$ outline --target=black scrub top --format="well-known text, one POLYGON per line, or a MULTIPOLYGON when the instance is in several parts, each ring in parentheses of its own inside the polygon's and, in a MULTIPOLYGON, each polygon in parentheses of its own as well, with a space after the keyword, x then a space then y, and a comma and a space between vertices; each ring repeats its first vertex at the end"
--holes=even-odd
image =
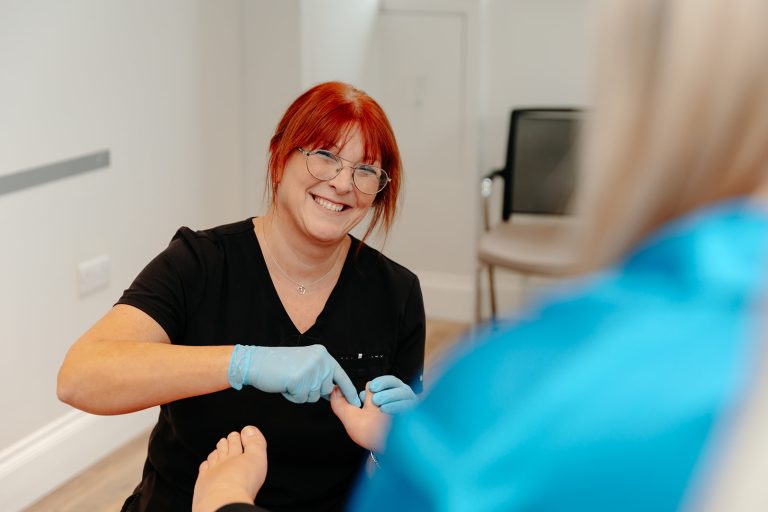
MULTIPOLYGON (((161 325, 174 345, 222 345, 303 346, 321 343, 345 370, 360 391, 367 381, 390 373, 411 384, 415 392, 421 392, 425 335, 424 307, 418 279, 413 273, 353 237, 340 277, 316 323, 303 334, 298 331, 284 309, 271 280, 250 219, 203 231, 179 228, 168 248, 151 261, 117 302, 143 310, 161 325)), ((249 424, 261 429, 268 443, 268 474, 256 503, 272 511, 342 510, 367 452, 350 440, 327 400, 296 405, 279 394, 268 394, 247 386, 240 391, 232 389, 162 404, 158 421, 151 435, 142 481, 127 502, 124 511, 189 511, 198 467, 220 438, 249 424)))

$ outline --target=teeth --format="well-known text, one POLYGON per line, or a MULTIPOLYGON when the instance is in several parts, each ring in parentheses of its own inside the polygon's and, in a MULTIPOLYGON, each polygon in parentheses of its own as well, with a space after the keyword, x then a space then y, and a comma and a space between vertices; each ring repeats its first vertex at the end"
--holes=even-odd
POLYGON ((339 204, 333 203, 325 199, 315 196, 314 200, 318 204, 328 210, 339 212, 343 209, 343 205, 339 204))

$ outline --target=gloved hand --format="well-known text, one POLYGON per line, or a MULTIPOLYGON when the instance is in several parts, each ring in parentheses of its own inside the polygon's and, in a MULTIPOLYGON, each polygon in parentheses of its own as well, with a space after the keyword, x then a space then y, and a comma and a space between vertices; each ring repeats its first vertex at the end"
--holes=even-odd
POLYGON ((228 379, 231 386, 239 390, 244 385, 250 385, 264 392, 282 393, 285 398, 294 403, 316 402, 321 396, 329 396, 333 388, 334 384, 338 385, 348 402, 357 407, 361 406, 355 386, 337 361, 329 354, 324 346, 316 344, 302 347, 276 347, 235 345, 228 369, 228 379))
MULTIPOLYGON (((418 398, 409 385, 406 384, 396 377, 392 375, 384 375, 374 379, 368 384, 368 388, 373 394, 372 399, 373 403, 379 407, 382 412, 389 414, 396 414, 408 409, 416 405, 418 398)), ((360 400, 364 402, 366 391, 364 390, 360 392, 360 400)))

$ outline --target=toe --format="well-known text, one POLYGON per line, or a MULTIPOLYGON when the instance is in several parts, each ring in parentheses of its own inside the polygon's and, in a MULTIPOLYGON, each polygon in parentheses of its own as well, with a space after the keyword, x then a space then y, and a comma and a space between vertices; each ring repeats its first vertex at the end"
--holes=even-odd
POLYGON ((231 432, 227 438, 228 446, 228 450, 229 454, 242 454, 242 446, 240 434, 237 432, 231 432))
POLYGON ((261 432, 258 428, 249 425, 244 428, 241 433, 241 440, 244 447, 245 451, 266 451, 266 440, 261 432))

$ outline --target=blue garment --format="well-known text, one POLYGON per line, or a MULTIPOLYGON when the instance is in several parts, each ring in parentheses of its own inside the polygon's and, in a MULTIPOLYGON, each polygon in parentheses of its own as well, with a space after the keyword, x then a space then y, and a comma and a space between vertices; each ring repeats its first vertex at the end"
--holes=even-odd
POLYGON ((396 510, 404 511, 665 511, 678 509, 719 428, 737 404, 748 382, 761 330, 755 309, 761 300, 768 259, 768 211, 741 199, 716 205, 684 217, 660 229, 619 265, 575 283, 549 297, 546 304, 531 310, 527 320, 495 334, 460 355, 415 410, 396 418, 379 471, 372 480, 363 483, 351 504, 354 511, 396 510))

